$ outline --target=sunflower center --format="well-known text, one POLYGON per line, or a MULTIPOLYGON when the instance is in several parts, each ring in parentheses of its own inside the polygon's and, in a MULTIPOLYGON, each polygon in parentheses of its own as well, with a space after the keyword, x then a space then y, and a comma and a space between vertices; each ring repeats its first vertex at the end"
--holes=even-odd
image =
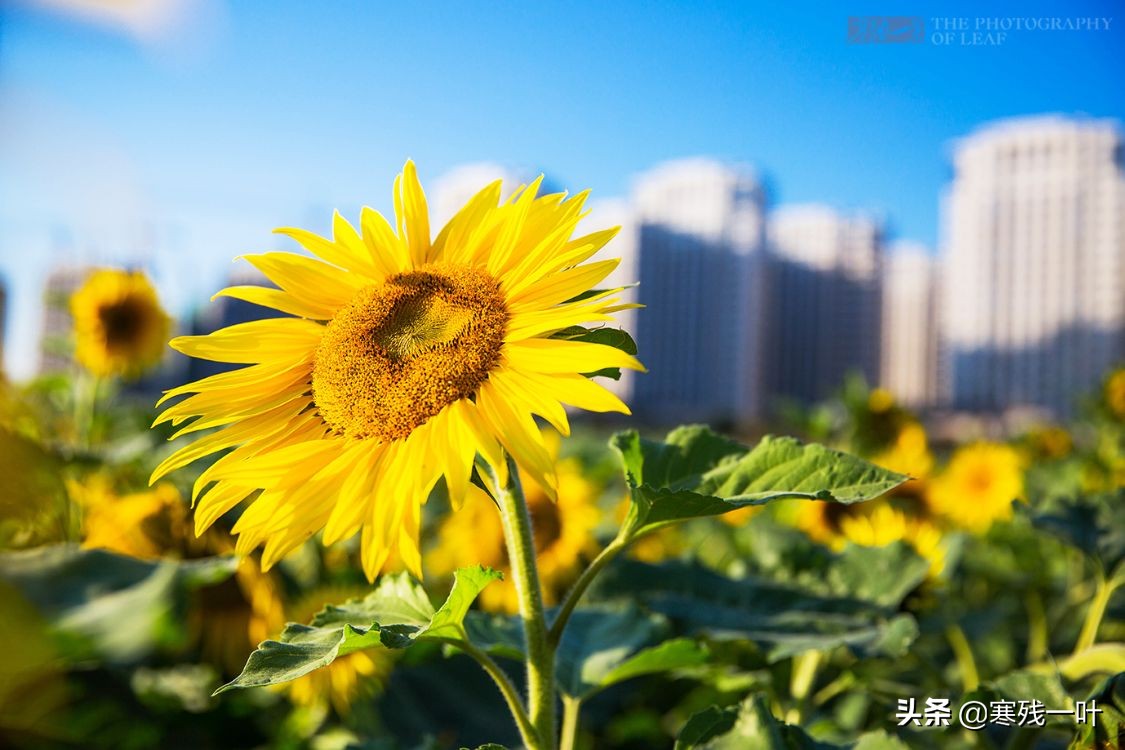
POLYGON ((355 438, 402 439, 454 401, 473 395, 499 361, 509 315, 499 284, 483 268, 437 264, 419 270, 401 273, 380 284, 364 288, 330 321, 315 358, 312 381, 313 399, 323 419, 339 434, 355 438))
POLYGON ((143 326, 144 310, 136 300, 128 298, 121 301, 98 308, 99 321, 104 332, 106 343, 109 348, 117 348, 129 346, 137 339, 143 326))

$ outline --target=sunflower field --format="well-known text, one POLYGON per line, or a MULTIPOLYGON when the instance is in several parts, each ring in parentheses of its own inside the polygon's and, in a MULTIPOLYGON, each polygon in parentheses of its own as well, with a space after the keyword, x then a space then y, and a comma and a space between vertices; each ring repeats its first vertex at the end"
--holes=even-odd
POLYGON ((443 227, 431 227, 423 188, 410 162, 395 182, 393 217, 365 208, 356 224, 336 213, 330 239, 294 227, 278 230, 307 250, 244 256, 272 285, 229 286, 216 294, 274 310, 275 316, 181 337, 143 273, 106 267, 88 274, 64 306, 73 326, 61 348, 71 367, 0 392, 0 746, 19 748, 308 748, 319 750, 422 748, 742 748, 832 750, 1118 748, 1125 738, 1125 371, 1110 372, 1069 424, 1040 424, 1012 435, 936 435, 888 392, 851 379, 826 403, 784 410, 770 434, 724 434, 699 424, 658 431, 630 422, 629 407, 608 387, 625 369, 644 373, 645 355, 615 323, 623 290, 600 286, 617 264, 599 254, 616 230, 577 234, 587 194, 545 194, 536 181, 502 201, 499 182, 484 187, 443 227), (181 355, 222 365, 214 374, 167 389, 156 405, 135 384, 165 357, 168 341, 181 355))

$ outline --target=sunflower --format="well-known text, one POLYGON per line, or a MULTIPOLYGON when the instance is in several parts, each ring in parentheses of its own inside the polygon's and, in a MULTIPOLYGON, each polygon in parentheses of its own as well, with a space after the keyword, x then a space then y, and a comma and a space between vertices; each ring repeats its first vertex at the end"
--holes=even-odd
MULTIPOLYGON (((583 557, 595 551, 593 532, 601 519, 597 503, 599 488, 585 478, 580 464, 576 459, 568 458, 557 462, 558 492, 556 503, 537 485, 527 484, 527 498, 544 598, 546 605, 554 605, 579 573, 583 557)), ((460 567, 479 564, 500 570, 507 579, 485 588, 480 595, 481 606, 492 611, 515 612, 518 606, 517 593, 509 575, 510 568, 500 518, 494 503, 486 494, 474 488, 461 511, 445 519, 439 528, 437 545, 429 559, 434 572, 449 573, 460 567)))
MULTIPOLYGON (((325 668, 316 670, 281 686, 295 704, 307 707, 322 707, 330 705, 338 715, 346 715, 354 701, 375 697, 382 689, 393 666, 394 659, 388 649, 376 648, 356 651, 336 659, 325 668)), ((309 623, 325 605, 363 596, 367 591, 357 587, 322 586, 306 594, 286 610, 290 622, 309 623)))
POLYGON ((930 495, 935 511, 959 527, 978 533, 984 533, 994 521, 1008 519, 1012 514, 1012 501, 1019 499, 1023 492, 1023 475, 1021 458, 1016 450, 1005 444, 981 442, 959 448, 942 474, 935 478, 930 495))
POLYGON ((67 480, 66 487, 73 502, 83 511, 82 534, 82 548, 102 549, 124 555, 146 559, 156 559, 179 547, 178 541, 186 536, 186 516, 179 492, 170 483, 160 483, 150 491, 118 496, 106 476, 94 475, 84 481, 67 480))
MULTIPOLYGON (((232 553, 230 539, 214 531, 197 538, 192 534, 184 503, 178 490, 169 483, 160 483, 151 491, 120 495, 115 491, 109 478, 98 473, 81 480, 68 480, 65 485, 72 500, 83 512, 83 548, 100 549, 143 559, 190 559, 232 553)), ((257 644, 275 634, 285 620, 280 588, 273 578, 247 559, 241 561, 231 577, 214 585, 195 590, 187 621, 193 642, 197 644, 206 661, 234 674, 238 673, 257 644)))
POLYGON ((70 299, 70 307, 74 322, 76 360, 94 375, 136 377, 160 360, 170 328, 170 320, 161 307, 154 288, 143 272, 111 269, 93 271, 70 299))
POLYGON ((839 523, 839 535, 833 546, 839 549, 844 541, 866 547, 882 547, 897 541, 907 542, 930 565, 929 573, 932 578, 938 576, 945 567, 945 553, 941 532, 936 525, 925 519, 910 516, 887 503, 879 503, 868 513, 842 516, 839 523))
POLYGON ((1112 415, 1125 421, 1125 368, 1120 368, 1109 375, 1105 382, 1104 391, 1105 403, 1112 415))
POLYGON ((619 306, 612 290, 592 291, 619 263, 618 259, 583 264, 614 236, 616 228, 572 239, 587 194, 536 196, 541 178, 501 204, 499 180, 483 189, 431 240, 427 204, 413 164, 408 161, 394 188, 396 228, 371 208, 362 210, 360 233, 336 213, 332 241, 299 229, 280 229, 321 259, 279 251, 246 258, 280 288, 233 287, 218 293, 289 313, 292 317, 242 323, 207 335, 176 338, 170 345, 189 356, 248 366, 166 391, 165 399, 195 393, 164 411, 156 422, 189 423, 177 435, 224 426, 171 455, 155 471, 151 481, 208 454, 234 447, 200 475, 194 487, 198 531, 246 499, 253 499, 234 526, 239 554, 264 545, 262 564, 267 569, 321 528, 327 545, 361 532, 361 561, 367 577, 373 580, 394 550, 413 574, 422 575, 418 537, 422 505, 442 475, 455 508, 464 503, 477 453, 507 482, 505 450, 553 500, 557 492, 556 470, 532 415, 539 415, 565 435, 570 431, 563 403, 586 410, 629 412, 619 399, 584 375, 608 368, 643 369, 635 358, 611 346, 555 335, 578 324, 609 321, 619 306))

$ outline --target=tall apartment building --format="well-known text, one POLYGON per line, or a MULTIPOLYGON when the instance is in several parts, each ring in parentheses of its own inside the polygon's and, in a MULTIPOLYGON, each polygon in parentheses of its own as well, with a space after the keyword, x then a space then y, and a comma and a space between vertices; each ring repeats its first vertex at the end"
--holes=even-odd
POLYGON ((820 204, 781 207, 771 215, 768 230, 770 254, 768 347, 770 363, 768 389, 771 400, 782 398, 806 403, 827 397, 838 389, 847 373, 856 371, 875 384, 880 376, 881 316, 881 265, 883 230, 880 222, 867 217, 845 215, 820 204))
POLYGON ((1077 395, 1094 386, 1102 373, 1125 355, 1125 183, 1121 132, 1113 122, 1059 117, 1038 117, 1002 121, 967 137, 957 145, 954 160, 955 176, 946 198, 946 245, 944 249, 944 330, 950 398, 955 409, 999 412, 1016 406, 1037 406, 1061 415, 1069 412, 1077 395))
POLYGON ((43 325, 40 340, 38 374, 43 375, 67 371, 74 366, 69 339, 72 335, 73 321, 70 310, 70 297, 83 283, 92 270, 87 266, 60 265, 49 272, 45 285, 43 301, 43 325))
POLYGON ((924 246, 900 241, 890 248, 884 259, 882 286, 882 332, 880 384, 894 394, 899 401, 913 408, 925 408, 933 405, 938 397, 939 292, 937 263, 924 246))
POLYGON ((636 377, 631 400, 635 414, 652 423, 667 423, 684 421, 749 422, 762 414, 764 290, 763 262, 764 254, 765 194, 753 172, 706 159, 687 159, 662 164, 637 178, 631 200, 635 221, 635 277, 640 283, 636 299, 647 307, 636 316, 635 332, 641 356, 649 371, 636 377))

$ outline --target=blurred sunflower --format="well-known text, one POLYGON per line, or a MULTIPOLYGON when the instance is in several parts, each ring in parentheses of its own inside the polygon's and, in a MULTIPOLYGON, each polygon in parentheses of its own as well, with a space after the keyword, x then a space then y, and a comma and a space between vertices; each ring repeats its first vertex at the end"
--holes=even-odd
POLYGON ((935 511, 957 526, 976 533, 984 533, 995 521, 1009 519, 1012 514, 1011 502, 1021 498, 1023 491, 1023 473, 1021 457, 1016 450, 1006 444, 980 442, 961 447, 954 454, 945 470, 935 478, 930 495, 935 511))
POLYGON ((143 272, 112 269, 102 269, 93 272, 70 298, 70 308, 74 320, 75 342, 75 356, 79 363, 94 375, 136 377, 161 359, 170 328, 170 320, 161 307, 154 288, 143 272))
POLYGON ((1107 407, 1112 414, 1119 419, 1125 419, 1125 368, 1120 368, 1109 375, 1105 383, 1103 396, 1107 407))
MULTIPOLYGON (((318 669, 282 686, 295 704, 307 707, 332 707, 338 715, 346 715, 354 701, 373 698, 382 690, 393 666, 394 658, 388 650, 380 648, 355 651, 335 660, 325 668, 318 669)), ((368 591, 358 587, 322 586, 307 593, 287 609, 288 619, 293 622, 307 623, 328 604, 364 596, 368 591)))
POLYGON ((108 477, 96 474, 81 481, 72 478, 66 481, 67 490, 72 500, 82 511, 82 548, 102 549, 138 558, 155 559, 169 554, 180 547, 180 541, 188 537, 185 507, 177 490, 170 483, 160 483, 149 491, 120 496, 116 494, 108 477))
MULTIPOLYGON (((100 549, 144 559, 174 558, 185 559, 227 554, 233 551, 229 538, 217 531, 196 538, 192 531, 183 500, 173 485, 161 482, 153 490, 120 496, 116 493, 109 478, 99 473, 81 480, 67 480, 67 491, 83 513, 83 548, 100 549)), ((217 584, 194 591, 187 622, 192 641, 198 645, 205 660, 232 674, 237 674, 257 644, 276 634, 285 621, 280 588, 274 578, 247 559, 241 561, 233 576, 217 584)))
MULTIPOLYGON (((596 551, 593 532, 601 518, 597 504, 599 488, 584 477, 580 463, 572 458, 557 462, 558 494, 556 503, 536 484, 525 485, 545 603, 552 606, 579 574, 584 556, 596 551)), ((445 574, 468 565, 481 564, 504 572, 505 579, 486 588, 480 595, 481 606, 492 611, 515 612, 518 607, 516 590, 509 576, 510 567, 499 514, 493 500, 474 487, 461 511, 444 519, 438 531, 438 543, 429 558, 434 573, 445 574)))
POLYGON ((842 516, 839 522, 839 534, 833 541, 832 547, 839 549, 845 541, 867 547, 882 547, 897 541, 907 542, 930 565, 929 573, 932 578, 941 574, 945 564, 945 551, 940 530, 928 520, 910 516, 886 503, 878 503, 869 513, 842 516))
POLYGON ((563 403, 587 410, 629 412, 618 398, 583 375, 607 368, 643 369, 637 359, 609 345, 551 337, 568 326, 606 320, 619 308, 612 291, 590 291, 618 265, 617 259, 581 265, 615 235, 616 228, 572 239, 587 194, 536 196, 541 178, 501 204, 499 180, 483 189, 431 240, 427 204, 413 164, 408 161, 393 190, 398 232, 376 211, 364 208, 359 234, 337 213, 331 241, 299 229, 281 229, 323 260, 289 253, 268 253, 246 258, 281 289, 244 286, 219 292, 296 316, 238 324, 208 335, 173 339, 172 348, 195 357, 248 366, 169 390, 164 399, 196 393, 163 412, 156 423, 192 421, 176 436, 221 425, 225 428, 177 451, 156 469, 151 481, 210 453, 235 447, 201 474, 195 485, 197 529, 202 530, 245 498, 254 498, 235 526, 240 554, 264 544, 262 564, 267 569, 322 527, 327 545, 361 532, 361 561, 368 579, 374 579, 394 549, 414 575, 421 575, 419 543, 420 507, 443 474, 455 508, 465 500, 474 458, 479 453, 506 482, 505 449, 551 498, 557 494, 555 468, 532 417, 537 413, 566 435, 569 429, 563 403))
POLYGON ((278 633, 286 621, 281 591, 277 582, 269 573, 263 572, 251 558, 242 558, 239 563, 234 575, 223 582, 194 591, 194 600, 189 612, 188 625, 205 661, 221 668, 229 675, 239 674, 256 645, 278 633))
POLYGON ((1055 425, 1040 425, 1028 431, 1024 438, 1021 446, 1030 460, 1048 460, 1062 458, 1068 455, 1073 447, 1073 440, 1070 434, 1065 428, 1055 425))
POLYGON ((916 422, 908 422, 901 427, 893 442, 888 448, 872 457, 872 462, 887 469, 907 475, 916 480, 927 478, 932 470, 934 461, 933 456, 929 450, 927 437, 924 427, 916 422))

